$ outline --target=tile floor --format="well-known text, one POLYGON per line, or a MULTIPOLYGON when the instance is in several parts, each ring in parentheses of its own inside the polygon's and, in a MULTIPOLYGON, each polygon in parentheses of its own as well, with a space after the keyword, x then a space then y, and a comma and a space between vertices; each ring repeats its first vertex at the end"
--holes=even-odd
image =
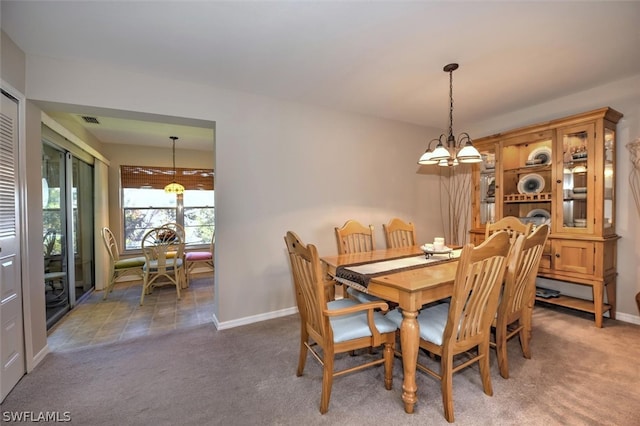
POLYGON ((48 334, 48 343, 50 351, 60 351, 133 338, 205 323, 212 321, 214 296, 213 289, 213 275, 203 275, 192 277, 189 288, 181 290, 181 300, 177 300, 175 286, 156 287, 151 295, 145 295, 143 307, 139 305, 141 283, 137 282, 117 284, 107 300, 103 300, 103 291, 93 292, 88 298, 80 303, 53 327, 48 334))

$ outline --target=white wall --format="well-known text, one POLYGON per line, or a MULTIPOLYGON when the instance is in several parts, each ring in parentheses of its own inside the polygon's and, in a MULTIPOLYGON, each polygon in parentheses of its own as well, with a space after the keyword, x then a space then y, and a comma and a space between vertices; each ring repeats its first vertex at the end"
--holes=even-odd
POLYGON ((27 56, 27 98, 35 100, 191 118, 216 122, 216 317, 223 327, 267 317, 274 311, 287 310, 295 305, 283 237, 288 229, 294 230, 306 241, 317 245, 321 254, 333 254, 337 252, 333 228, 352 218, 375 225, 378 247, 384 246, 381 225, 395 215, 415 222, 420 238, 426 241, 442 231, 438 205, 432 201, 438 197, 438 177, 418 173, 417 159, 425 149, 424 140, 438 130, 344 113, 183 82, 166 80, 94 64, 64 62, 48 58, 27 56))
MULTIPOLYGON (((223 327, 268 317, 270 313, 291 308, 294 304, 288 267, 282 238, 287 229, 295 230, 305 241, 316 243, 321 254, 336 253, 333 228, 351 217, 376 226, 378 247, 384 243, 380 225, 394 215, 416 222, 420 240, 426 241, 443 232, 438 207, 438 180, 435 175, 419 173, 415 162, 424 149, 424 140, 440 131, 286 102, 179 81, 171 81, 93 64, 64 62, 48 58, 28 56, 27 61, 28 99, 216 121, 216 166, 217 254, 215 315, 223 327)), ((620 318, 637 319, 632 297, 638 290, 637 254, 640 250, 638 218, 624 183, 629 170, 623 145, 637 136, 640 121, 638 77, 516 112, 464 128, 477 137, 520 126, 608 105, 624 113, 625 117, 619 125, 619 152, 618 231, 622 236, 619 246, 618 308, 620 318)))

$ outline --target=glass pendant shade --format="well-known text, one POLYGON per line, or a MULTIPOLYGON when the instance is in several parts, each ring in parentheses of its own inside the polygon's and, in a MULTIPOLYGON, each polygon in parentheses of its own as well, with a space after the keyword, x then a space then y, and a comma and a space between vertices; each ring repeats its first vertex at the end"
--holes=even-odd
POLYGON ((432 156, 432 159, 437 160, 445 160, 451 157, 450 151, 441 144, 438 144, 435 149, 432 156))
POLYGON ((174 182, 173 182, 164 187, 164 191, 167 193, 180 194, 184 193, 185 188, 181 184, 174 182))
POLYGON ((432 158, 433 154, 433 151, 429 150, 427 150, 420 158, 418 162, 418 164, 425 165, 434 165, 438 163, 438 160, 436 160, 432 158))
POLYGON ((477 163, 482 161, 482 157, 478 151, 474 146, 469 143, 467 143, 457 154, 456 158, 462 163, 477 163))

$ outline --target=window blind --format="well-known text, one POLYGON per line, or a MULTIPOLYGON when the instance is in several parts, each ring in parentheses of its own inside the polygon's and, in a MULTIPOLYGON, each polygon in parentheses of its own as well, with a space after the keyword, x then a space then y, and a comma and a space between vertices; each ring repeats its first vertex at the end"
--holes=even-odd
POLYGON ((173 169, 169 167, 149 166, 138 166, 122 165, 120 169, 122 188, 145 188, 162 189, 168 184, 174 181, 184 186, 186 190, 214 190, 214 169, 176 168, 176 174, 174 178, 173 169))

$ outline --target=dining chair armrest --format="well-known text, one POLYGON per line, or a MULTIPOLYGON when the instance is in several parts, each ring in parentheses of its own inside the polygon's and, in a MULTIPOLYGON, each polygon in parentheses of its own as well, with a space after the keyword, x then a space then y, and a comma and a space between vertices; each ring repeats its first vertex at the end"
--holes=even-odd
POLYGON ((382 341, 382 336, 376 325, 376 315, 380 321, 380 316, 384 322, 386 320, 383 315, 375 310, 379 308, 381 312, 386 312, 388 309, 388 303, 380 301, 378 302, 361 303, 353 306, 332 310, 326 309, 322 311, 327 321, 331 317, 354 314, 361 312, 366 312, 367 321, 367 325, 371 334, 373 346, 378 346, 382 341))
POLYGON ((372 311, 372 313, 375 309, 379 309, 383 312, 386 312, 388 309, 388 304, 385 302, 379 301, 381 302, 376 302, 360 303, 352 306, 336 309, 327 309, 323 310, 323 314, 329 317, 342 316, 364 311, 372 311))

